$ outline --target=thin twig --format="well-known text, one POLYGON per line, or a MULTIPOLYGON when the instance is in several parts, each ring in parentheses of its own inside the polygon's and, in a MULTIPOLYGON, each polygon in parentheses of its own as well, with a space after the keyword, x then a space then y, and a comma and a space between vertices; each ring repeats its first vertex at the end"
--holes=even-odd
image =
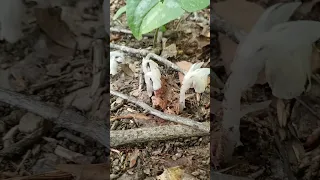
POLYGON ((23 158, 17 167, 18 168, 14 171, 17 172, 18 172, 25 162, 30 156, 31 154, 31 150, 29 149, 26 154, 25 154, 23 158))
POLYGON ((165 120, 171 121, 177 123, 186 125, 203 131, 205 132, 209 132, 210 131, 210 127, 205 125, 202 123, 194 121, 190 119, 172 115, 168 114, 166 114, 151 107, 145 103, 135 98, 131 97, 128 96, 119 92, 113 90, 109 90, 111 94, 119 97, 137 105, 146 110, 151 114, 152 114, 165 120))
POLYGON ((140 57, 144 57, 148 55, 153 58, 162 63, 176 70, 185 74, 186 74, 186 71, 185 71, 175 64, 165 58, 162 57, 155 54, 156 53, 151 53, 150 51, 143 49, 136 49, 129 47, 119 45, 112 43, 110 43, 110 48, 114 49, 118 49, 118 50, 133 54, 140 57))
POLYGON ((15 143, 8 147, 4 148, 0 151, 0 156, 7 157, 13 157, 14 155, 18 155, 22 154, 27 147, 31 146, 37 142, 37 141, 41 139, 41 135, 44 133, 43 128, 41 128, 28 135, 21 140, 15 143))

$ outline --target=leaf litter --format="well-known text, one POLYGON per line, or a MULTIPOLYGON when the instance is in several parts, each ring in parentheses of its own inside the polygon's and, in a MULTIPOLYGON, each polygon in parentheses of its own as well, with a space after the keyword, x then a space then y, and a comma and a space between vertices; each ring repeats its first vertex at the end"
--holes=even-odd
MULTIPOLYGON (((62 110, 71 109, 78 116, 85 118, 89 131, 98 129, 88 127, 93 124, 99 124, 99 127, 106 127, 102 131, 107 132, 108 123, 107 119, 109 111, 108 92, 105 87, 107 81, 99 70, 109 67, 97 67, 98 72, 93 71, 93 66, 99 66, 104 64, 93 64, 94 60, 100 57, 97 53, 91 53, 92 42, 100 41, 94 37, 94 33, 104 26, 102 18, 102 3, 98 1, 55 1, 28 0, 22 1, 25 9, 23 18, 18 25, 12 18, 12 22, 17 27, 21 25, 23 35, 19 36, 13 30, 10 38, 4 37, 4 41, 0 41, 0 90, 9 89, 14 92, 20 92, 27 97, 43 102, 44 107, 49 104, 62 110), (92 83, 98 77, 98 88, 91 88, 92 83), (10 40, 18 39, 14 42, 10 40)), ((0 122, 1 138, 6 137, 6 143, 1 142, 0 179, 77 179, 87 180, 109 179, 109 159, 106 147, 98 142, 94 137, 87 136, 85 131, 78 130, 76 131, 49 121, 45 117, 39 120, 37 114, 38 108, 29 111, 0 102, 0 122), (4 155, 3 152, 18 153, 12 156, 4 155), (18 150, 7 149, 11 147, 18 146, 18 150)), ((1 27, 6 31, 1 34, 6 36, 7 30, 12 27, 3 27, 9 25, 1 22, 1 27)), ((104 54, 105 41, 102 42, 102 53, 104 54)), ((1 11, 1 13, 9 13, 4 16, 9 18, 10 12, 1 11)), ((26 100, 31 108, 32 103, 26 100)), ((12 11, 16 16, 20 13, 12 11)), ((8 7, 1 4, 1 8, 8 7)), ((19 17, 11 16, 15 19, 19 17)))
MULTIPOLYGON (((151 70, 155 67, 151 63, 142 65, 143 57, 126 53, 127 64, 133 66, 134 71, 134 76, 128 76, 124 72, 120 72, 111 78, 111 88, 119 92, 135 97, 139 100, 160 111, 168 114, 191 118, 191 119, 202 122, 208 121, 209 115, 209 94, 209 90, 208 86, 202 94, 199 103, 193 89, 188 90, 186 94, 186 109, 180 112, 179 105, 179 94, 182 81, 179 80, 182 74, 159 62, 152 58, 149 59, 157 64, 160 74, 151 70), (160 81, 151 78, 148 86, 145 82, 145 74, 157 77, 160 81), (142 66, 147 68, 141 71, 142 66), (141 82, 139 77, 143 77, 141 82), (139 91, 139 86, 143 87, 139 91), (149 94, 147 91, 149 86, 149 94)), ((164 141, 154 141, 143 143, 139 143, 124 145, 118 148, 122 155, 111 153, 111 172, 112 176, 122 179, 155 179, 159 174, 166 173, 170 166, 162 167, 163 159, 169 160, 179 165, 183 165, 183 159, 190 159, 194 168, 190 169, 182 166, 181 170, 188 174, 194 173, 194 179, 209 179, 209 145, 209 136, 202 137, 181 138, 164 141), (129 155, 133 152, 137 152, 137 148, 140 151, 139 156, 129 155), (134 157, 134 166, 129 160, 134 157), (192 156, 198 156, 193 159, 192 156)), ((118 37, 112 39, 113 43, 137 49, 145 49, 157 53, 187 71, 191 67, 185 68, 181 67, 178 62, 182 61, 193 64, 204 61, 203 68, 207 67, 209 62, 209 52, 204 52, 204 47, 209 46, 210 42, 208 35, 209 29, 209 25, 198 25, 199 22, 192 20, 185 14, 181 20, 176 20, 166 25, 167 31, 163 33, 163 37, 157 45, 161 49, 160 52, 152 51, 153 41, 153 33, 147 34, 139 41, 135 39, 131 34, 115 32, 111 32, 111 37, 118 37), (200 39, 199 35, 206 38, 200 39)), ((111 103, 113 107, 121 106, 117 110, 112 112, 111 115, 114 119, 111 123, 111 130, 117 131, 124 130, 134 130, 138 128, 159 127, 163 127, 176 124, 152 115, 135 105, 124 100, 124 103, 116 102, 117 97, 111 97, 111 103)), ((110 5, 111 9, 110 16, 111 26, 115 29, 128 30, 125 13, 114 20, 113 17, 117 11, 125 5, 124 1, 120 0, 114 0, 110 5)), ((199 16, 209 19, 209 8, 199 12, 199 16)))

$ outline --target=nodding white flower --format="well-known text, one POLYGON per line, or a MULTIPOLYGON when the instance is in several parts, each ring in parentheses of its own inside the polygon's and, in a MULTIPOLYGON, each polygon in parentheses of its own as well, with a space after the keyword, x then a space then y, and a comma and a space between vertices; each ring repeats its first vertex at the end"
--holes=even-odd
POLYGON ((200 93, 204 92, 207 85, 208 77, 208 76, 210 73, 210 69, 208 68, 201 68, 201 67, 203 64, 203 62, 199 63, 193 64, 189 70, 184 77, 180 91, 180 109, 181 111, 184 107, 185 109, 185 94, 188 89, 193 88, 194 88, 196 93, 200 93))
POLYGON ((124 59, 124 54, 122 52, 116 51, 112 51, 114 52, 110 52, 110 74, 114 75, 117 74, 118 70, 118 63, 123 63, 125 58, 124 59))
POLYGON ((147 92, 150 98, 152 96, 152 92, 157 90, 161 88, 161 74, 159 69, 158 64, 153 61, 148 59, 149 58, 144 58, 142 62, 142 66, 144 74, 144 77, 147 89, 147 92))

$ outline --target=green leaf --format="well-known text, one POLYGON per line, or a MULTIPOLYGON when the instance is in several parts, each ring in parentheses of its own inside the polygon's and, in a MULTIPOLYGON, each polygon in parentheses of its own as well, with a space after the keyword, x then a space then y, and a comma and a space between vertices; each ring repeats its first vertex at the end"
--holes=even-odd
POLYGON ((159 28, 159 29, 161 32, 165 32, 166 31, 166 27, 164 25, 159 28))
POLYGON ((198 11, 207 7, 210 5, 210 0, 178 0, 179 3, 181 7, 185 10, 189 12, 193 12, 198 11))
POLYGON ((127 0, 127 14, 128 24, 134 36, 139 40, 142 38, 142 34, 148 33, 155 29, 160 27, 165 24, 181 16, 185 12, 180 6, 177 0, 163 0, 163 3, 158 0, 127 0))
POLYGON ((113 20, 115 20, 119 18, 125 11, 126 13, 126 6, 124 6, 120 8, 116 13, 113 18, 113 20))

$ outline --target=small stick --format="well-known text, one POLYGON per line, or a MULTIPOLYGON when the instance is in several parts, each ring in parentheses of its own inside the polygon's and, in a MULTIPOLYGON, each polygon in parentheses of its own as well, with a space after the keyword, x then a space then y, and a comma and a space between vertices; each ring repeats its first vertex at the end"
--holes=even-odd
POLYGON ((41 139, 41 135, 43 134, 43 128, 41 128, 35 131, 31 134, 28 135, 21 140, 15 143, 8 147, 4 148, 0 151, 0 156, 7 157, 12 157, 15 155, 21 154, 28 146, 31 146, 40 139, 41 139))
POLYGON ((110 43, 110 48, 117 49, 121 51, 123 51, 129 53, 137 55, 135 56, 143 57, 148 55, 153 58, 162 63, 184 74, 186 74, 186 71, 185 71, 175 64, 165 58, 162 57, 155 54, 156 53, 151 53, 150 51, 143 49, 136 49, 129 47, 119 45, 112 43, 110 43))
POLYGON ((165 120, 171 121, 177 123, 186 125, 197 129, 205 132, 209 132, 210 131, 210 127, 203 124, 204 123, 197 122, 193 120, 186 118, 181 117, 168 114, 166 114, 151 107, 145 103, 135 98, 131 97, 128 96, 119 92, 113 90, 109 90, 111 94, 119 97, 137 105, 146 110, 150 112, 149 113, 161 118, 165 120))
POLYGON ((14 171, 17 172, 18 172, 26 160, 30 157, 31 153, 31 152, 30 148, 24 156, 19 165, 18 165, 16 170, 14 171))

